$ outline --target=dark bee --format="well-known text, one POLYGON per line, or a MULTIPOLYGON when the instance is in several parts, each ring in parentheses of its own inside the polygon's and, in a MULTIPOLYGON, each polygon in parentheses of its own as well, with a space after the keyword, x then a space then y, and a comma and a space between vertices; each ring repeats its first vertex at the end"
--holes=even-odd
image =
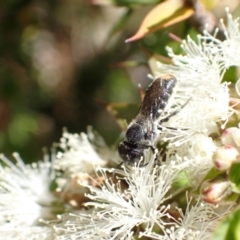
MULTIPOLYGON (((146 91, 144 98, 138 112, 136 116, 129 125, 126 132, 126 139, 119 144, 118 148, 119 156, 123 159, 123 163, 128 163, 126 164, 133 165, 139 162, 141 158, 144 158, 144 151, 150 148, 154 151, 159 127, 159 123, 166 121, 172 116, 176 114, 176 112, 164 118, 159 121, 160 117, 167 105, 177 81, 175 77, 171 75, 166 74, 158 77, 151 83, 146 91)), ((139 166, 143 166, 142 164, 139 166)))

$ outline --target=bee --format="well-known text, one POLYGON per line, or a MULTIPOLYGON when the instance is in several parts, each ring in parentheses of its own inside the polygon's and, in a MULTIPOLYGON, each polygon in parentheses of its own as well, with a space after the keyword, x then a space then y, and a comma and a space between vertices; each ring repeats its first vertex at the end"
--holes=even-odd
MULTIPOLYGON (((147 149, 151 149, 154 153, 159 130, 161 130, 160 124, 169 120, 169 118, 177 113, 179 111, 175 111, 169 115, 159 120, 165 109, 173 92, 175 85, 176 87, 177 79, 173 75, 165 74, 158 77, 151 83, 146 91, 144 98, 136 116, 131 122, 128 127, 126 133, 125 140, 121 142, 118 147, 118 152, 123 161, 121 164, 124 163, 131 165, 138 164, 140 159, 144 159, 144 154, 147 149)), ((141 167, 145 165, 140 164, 141 167)))

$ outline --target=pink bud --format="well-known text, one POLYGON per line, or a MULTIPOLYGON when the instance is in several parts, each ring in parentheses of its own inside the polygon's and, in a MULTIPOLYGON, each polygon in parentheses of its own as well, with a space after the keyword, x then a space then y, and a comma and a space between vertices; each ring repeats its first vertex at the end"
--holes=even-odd
POLYGON ((202 185, 200 190, 203 201, 207 202, 208 203, 215 204, 219 203, 222 199, 231 193, 231 187, 229 182, 225 180, 214 180, 216 181, 208 182, 204 182, 202 185))
POLYGON ((221 140, 224 145, 234 145, 235 142, 233 138, 232 133, 237 131, 240 130, 236 127, 233 127, 225 129, 223 133, 222 132, 221 140))
POLYGON ((240 156, 238 150, 234 147, 230 145, 224 145, 226 146, 218 147, 216 151, 213 155, 212 160, 215 167, 220 170, 226 170, 230 168, 233 162, 234 162, 238 161, 240 156))

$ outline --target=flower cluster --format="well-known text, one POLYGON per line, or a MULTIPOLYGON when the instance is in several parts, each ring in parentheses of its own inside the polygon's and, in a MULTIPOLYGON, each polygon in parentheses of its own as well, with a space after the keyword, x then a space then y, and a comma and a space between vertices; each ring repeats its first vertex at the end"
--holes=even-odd
POLYGON ((239 189, 235 186, 237 182, 232 179, 230 175, 236 166, 233 165, 240 163, 240 150, 239 145, 240 141, 240 129, 236 127, 232 127, 224 130, 219 139, 218 145, 212 157, 213 165, 220 172, 216 172, 216 176, 211 178, 204 181, 201 187, 201 193, 203 197, 204 201, 211 203, 218 203, 227 197, 235 192, 239 193, 239 189))
POLYGON ((65 131, 59 144, 54 144, 52 158, 45 157, 44 161, 30 165, 25 165, 19 156, 14 154, 18 164, 14 164, 1 154, 2 165, 0 167, 0 236, 7 240, 44 239, 68 240, 75 239, 137 239, 141 237, 145 239, 178 240, 192 239, 201 240, 210 238, 218 222, 234 208, 233 202, 218 205, 229 193, 229 186, 235 185, 233 165, 239 162, 239 147, 240 131, 237 127, 239 120, 239 111, 230 105, 229 84, 222 82, 226 70, 231 66, 240 66, 240 32, 238 28, 238 19, 234 20, 227 11, 228 26, 222 25, 225 31, 226 40, 220 41, 206 31, 199 37, 196 44, 190 37, 181 44, 185 55, 175 55, 172 50, 168 49, 173 65, 158 64, 158 72, 171 74, 177 77, 177 90, 171 102, 166 114, 170 114, 178 109, 179 113, 175 115, 167 122, 162 124, 159 134, 159 145, 164 146, 162 151, 146 151, 144 160, 148 162, 144 167, 123 165, 117 169, 110 168, 115 164, 112 159, 118 159, 116 152, 106 146, 102 138, 90 131, 86 134, 71 134, 65 131), (218 170, 217 175, 222 178, 206 177, 214 169, 218 170), (236 120, 231 122, 235 127, 225 128, 234 113, 236 120), (229 172, 230 182, 226 177, 229 172))
POLYGON ((25 165, 21 159, 16 153, 14 155, 17 161, 17 165, 13 165, 8 159, 1 155, 1 160, 8 166, 4 167, 0 166, 0 207, 1 215, 0 220, 1 224, 0 229, 0 234, 3 239, 30 239, 35 235, 34 239, 51 239, 51 230, 46 226, 41 226, 37 224, 40 218, 51 218, 52 216, 50 205, 56 198, 48 191, 51 180, 52 174, 51 162, 47 161, 31 165, 25 165))
MULTIPOLYGON (((59 143, 54 145, 51 157, 46 153, 43 161, 27 165, 23 161, 17 153, 13 155, 16 161, 15 165, 3 155, 0 156, 2 164, 0 167, 0 209, 1 213, 0 220, 0 236, 7 240, 40 239, 53 239, 53 230, 44 222, 55 219, 58 214, 66 212, 81 204, 84 200, 84 193, 88 192, 77 184, 78 179, 89 181, 90 179, 86 177, 86 173, 92 174, 94 171, 94 164, 98 166, 104 166, 105 163, 97 153, 97 147, 90 143, 94 133, 89 130, 89 134, 71 134, 64 130, 63 136, 59 143), (77 170, 74 169, 74 164, 77 170), (78 168, 80 164, 81 168, 78 168)), ((100 138, 95 138, 95 144, 99 143, 103 146, 103 142, 100 138)))

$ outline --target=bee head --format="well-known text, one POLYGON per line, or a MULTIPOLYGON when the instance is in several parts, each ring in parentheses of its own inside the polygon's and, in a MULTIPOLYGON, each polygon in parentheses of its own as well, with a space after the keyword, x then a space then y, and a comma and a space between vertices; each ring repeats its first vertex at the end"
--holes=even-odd
POLYGON ((126 163, 130 165, 134 165, 134 163, 136 163, 140 161, 141 157, 144 157, 144 150, 147 148, 143 146, 139 146, 138 144, 134 144, 127 141, 123 141, 119 144, 118 148, 118 152, 121 158, 123 159, 124 163, 126 163))

